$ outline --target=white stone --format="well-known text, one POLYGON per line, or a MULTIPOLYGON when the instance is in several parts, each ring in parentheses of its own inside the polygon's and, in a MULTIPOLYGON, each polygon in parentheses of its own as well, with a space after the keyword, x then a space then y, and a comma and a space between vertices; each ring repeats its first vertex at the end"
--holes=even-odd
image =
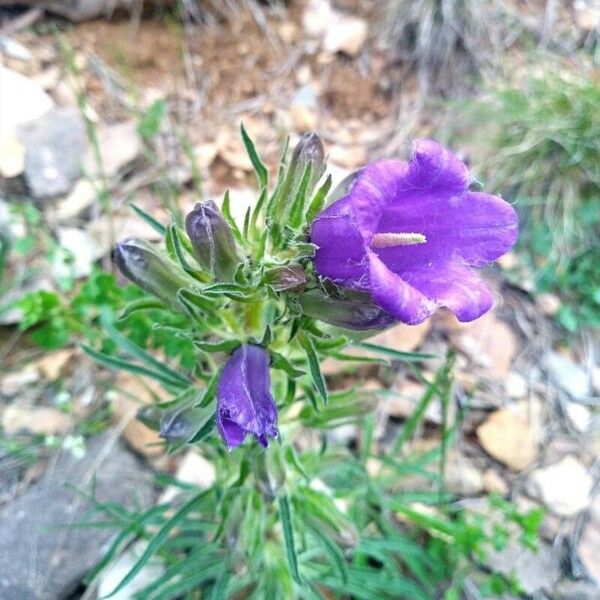
MULTIPOLYGON (((201 489, 206 489, 212 486, 216 480, 216 469, 213 463, 209 461, 195 450, 191 450, 182 458, 175 475, 175 479, 181 483, 194 485, 201 489)), ((180 490, 177 486, 169 486, 161 496, 159 503, 167 503, 177 496, 180 490)))
POLYGON ((78 278, 90 276, 94 262, 99 259, 102 254, 101 250, 88 233, 82 229, 71 227, 64 227, 59 230, 58 235, 58 242, 64 253, 57 253, 57 257, 53 265, 53 271, 56 278, 78 278))
POLYGON ((368 36, 368 25, 365 20, 334 11, 323 39, 323 49, 328 52, 334 53, 341 52, 350 56, 354 56, 358 55, 364 45, 368 36))
POLYGON ((528 389, 527 383, 524 377, 515 372, 509 372, 504 381, 504 386, 507 396, 512 399, 519 399, 523 398, 527 395, 528 389))
POLYGON ((529 481, 529 490, 531 494, 540 499, 549 510, 560 516, 569 517, 576 514, 588 506, 593 485, 593 479, 581 462, 573 456, 567 456, 559 462, 543 468, 538 469, 531 474, 529 481))
POLYGON ((544 358, 544 364, 550 376, 562 390, 577 400, 582 400, 589 396, 591 385, 590 376, 582 368, 566 358, 554 352, 548 352, 544 358))
POLYGON ((572 402, 567 402, 564 407, 565 413, 571 423, 578 431, 582 433, 586 432, 589 428, 592 418, 590 411, 586 406, 572 402))

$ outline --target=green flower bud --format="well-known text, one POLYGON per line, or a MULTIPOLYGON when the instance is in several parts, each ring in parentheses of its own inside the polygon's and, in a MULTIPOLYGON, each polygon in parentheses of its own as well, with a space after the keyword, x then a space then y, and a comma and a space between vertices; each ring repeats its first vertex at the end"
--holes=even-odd
POLYGON ((299 292, 303 290, 306 284, 306 276, 304 271, 300 265, 292 264, 273 267, 265 272, 264 280, 275 292, 292 291, 299 292))
POLYGON ((354 293, 338 297, 333 297, 319 290, 312 290, 302 294, 299 299, 302 310, 307 315, 340 328, 365 331, 375 329, 383 329, 389 326, 395 321, 394 317, 373 303, 368 294, 354 293))
POLYGON ((199 264, 213 274, 217 280, 227 281, 232 279, 240 262, 234 238, 229 225, 225 220, 216 204, 212 200, 196 204, 195 208, 187 215, 185 222, 186 231, 191 241, 195 257, 199 264))
POLYGON ((177 293, 180 289, 188 287, 194 283, 178 265, 174 263, 147 241, 135 238, 129 238, 117 244, 113 254, 113 258, 122 274, 143 289, 152 294, 170 306, 177 307, 176 300, 177 293))
POLYGON ((310 165, 311 173, 306 192, 306 196, 311 196, 317 183, 325 171, 325 150, 321 138, 314 132, 308 132, 301 137, 292 154, 287 173, 275 212, 276 221, 281 222, 295 197, 306 169, 310 165))
POLYGON ((160 420, 160 437, 169 442, 187 442, 202 426, 207 420, 207 416, 213 413, 215 408, 195 407, 189 405, 166 409, 162 414, 160 420))

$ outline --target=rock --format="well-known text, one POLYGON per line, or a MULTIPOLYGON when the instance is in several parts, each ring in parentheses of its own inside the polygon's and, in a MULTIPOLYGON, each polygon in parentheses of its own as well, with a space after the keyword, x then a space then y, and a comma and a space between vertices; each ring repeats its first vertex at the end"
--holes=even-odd
MULTIPOLYGON (((214 464, 209 461, 196 450, 189 450, 183 457, 179 465, 175 474, 175 479, 179 482, 196 486, 200 489, 206 489, 212 486, 216 480, 216 470, 214 464)), ((169 486, 161 495, 158 503, 167 503, 173 500, 181 490, 176 486, 169 486)))
POLYGON ((523 376, 513 371, 509 372, 504 380, 504 388, 508 397, 512 399, 522 399, 527 395, 528 389, 527 382, 523 376))
POLYGON ((531 417, 528 413, 528 403, 523 402, 513 406, 500 409, 493 412, 477 429, 477 436, 484 450, 494 458, 515 471, 522 471, 531 465, 537 456, 538 452, 538 446, 535 432, 531 417))
POLYGON ((554 352, 548 352, 543 359, 543 364, 549 375, 561 389, 573 398, 577 400, 583 400, 590 395, 591 387, 590 377, 586 371, 568 359, 554 352))
POLYGON ((459 324, 453 315, 447 315, 446 325, 450 328, 449 334, 452 344, 467 356, 476 365, 484 369, 487 376, 494 379, 503 379, 508 374, 517 349, 517 341, 513 332, 509 326, 496 318, 494 312, 490 311, 477 320, 467 324, 459 324))
POLYGON ((39 380, 39 375, 36 369, 31 366, 27 366, 19 371, 5 374, 0 383, 0 394, 6 397, 14 397, 25 387, 39 380))
POLYGON ((57 196, 68 193, 81 174, 81 161, 87 142, 85 127, 78 108, 57 108, 49 111, 36 120, 20 127, 19 136, 26 149, 25 178, 28 186, 35 198, 44 198, 57 196))
POLYGON ((536 295, 535 302, 536 306, 539 308, 540 312, 546 316, 554 316, 560 309, 562 304, 560 298, 554 294, 546 293, 542 294, 536 295))
POLYGON ((595 581, 600 587, 600 495, 597 494, 595 498, 587 521, 583 529, 578 548, 578 553, 580 561, 587 572, 595 581))
MULTIPOLYGON (((144 542, 139 542, 124 553, 101 574, 99 580, 97 598, 103 598, 108 597, 135 564, 143 552, 146 546, 144 542)), ((133 579, 115 595, 111 595, 112 600, 134 600, 139 592, 151 584, 163 574, 165 569, 164 565, 158 562, 154 558, 145 564, 133 579)))
POLYGON ((492 493, 497 493, 503 496, 509 493, 509 488, 506 482, 498 473, 495 469, 489 468, 483 473, 483 484, 486 491, 492 493))
POLYGON ((592 32, 600 30, 600 4, 596 1, 576 0, 574 3, 576 24, 585 31, 592 32))
POLYGON ((0 140, 10 131, 15 131, 19 126, 39 118, 53 107, 53 102, 49 95, 36 83, 20 74, 6 68, 0 64, 0 140))
POLYGON ((31 407, 21 406, 15 403, 10 405, 5 408, 2 414, 1 421, 2 428, 5 434, 12 435, 25 431, 36 434, 49 435, 64 434, 71 430, 73 426, 73 418, 69 415, 53 407, 39 406, 31 407))
POLYGON ((53 382, 59 378, 73 358, 75 351, 73 348, 66 348, 56 351, 47 353, 39 360, 35 364, 36 367, 45 379, 53 382))
POLYGON ((592 416, 589 409, 586 406, 572 402, 567 401, 564 405, 565 414, 575 429, 584 434, 589 428, 592 420, 592 416))
POLYGON ((86 277, 90 275, 94 264, 105 252, 86 231, 82 229, 71 227, 63 227, 58 230, 58 244, 62 252, 58 252, 53 263, 53 272, 55 278, 77 279, 86 277))
POLYGON ((344 146, 334 145, 329 147, 329 151, 328 160, 345 168, 352 169, 360 167, 365 165, 367 161, 367 152, 365 146, 344 146))
POLYGON ((57 455, 51 468, 47 470, 42 480, 28 488, 25 493, 4 507, 0 515, 0 537, 2 544, 0 555, 0 599, 5 600, 53 600, 71 597, 89 571, 105 553, 107 543, 115 534, 115 530, 103 528, 72 529, 68 525, 95 520, 90 502, 71 488, 93 493, 98 502, 112 502, 132 507, 135 501, 138 510, 148 507, 154 501, 153 478, 148 469, 126 451, 112 430, 88 441, 85 457, 81 461, 74 458, 71 452, 63 452, 57 455))
POLYGON ((89 148, 84 159, 84 169, 87 175, 94 179, 103 176, 113 178, 123 169, 137 158, 141 152, 141 143, 135 121, 125 121, 109 126, 98 127, 97 137, 100 153, 101 165, 98 165, 93 149, 89 148))
POLYGON ((502 551, 489 550, 486 557, 486 563, 493 572, 497 572, 509 576, 514 575, 526 594, 531 595, 542 590, 550 592, 561 575, 559 555, 550 545, 543 543, 539 544, 538 551, 536 552, 524 548, 517 542, 509 542, 508 546, 502 551))
POLYGON ((10 37, 9 36, 0 34, 0 51, 10 58, 25 62, 31 61, 33 57, 31 53, 24 45, 10 37))
POLYGON ((241 141, 236 138, 227 130, 222 130, 217 137, 216 144, 218 148, 219 156, 230 166, 237 169, 248 172, 252 171, 252 164, 248 155, 241 141))
POLYGON ((325 34, 323 40, 323 49, 327 52, 334 53, 341 52, 349 56, 353 57, 359 54, 367 39, 368 35, 368 25, 366 21, 360 18, 333 11, 325 34))
POLYGON ((317 38, 325 35, 330 24, 334 12, 329 0, 309 0, 302 15, 302 26, 307 36, 317 38))
POLYGON ((555 596, 552 596, 557 600, 600 600, 600 585, 595 585, 593 582, 585 580, 563 580, 555 586, 555 596))
POLYGON ((165 401, 169 398, 167 393, 157 384, 149 380, 145 380, 122 372, 117 375, 115 385, 115 391, 111 398, 113 405, 115 422, 126 424, 122 434, 129 446, 139 454, 150 457, 160 456, 165 450, 164 440, 160 437, 158 432, 149 428, 136 418, 137 412, 142 406, 155 403, 155 398, 165 401))
POLYGON ((483 475, 471 460, 462 455, 455 449, 450 449, 447 454, 444 475, 444 480, 445 488, 452 493, 462 496, 472 496, 481 493, 484 489, 484 484, 483 475))
POLYGON ((528 491, 532 496, 540 499, 549 510, 560 516, 569 517, 576 514, 588 506, 593 485, 593 479, 581 462, 573 456, 566 456, 559 462, 549 466, 535 470, 529 477, 528 491))
POLYGON ((56 210, 53 216, 59 222, 64 222, 78 216, 91 206, 96 199, 97 195, 96 188, 92 182, 86 179, 80 179, 75 185, 67 197, 59 201, 56 206, 56 210))
MULTIPOLYGON (((419 383, 410 381, 402 381, 395 385, 391 392, 382 396, 380 404, 383 411, 391 416, 405 419, 411 416, 414 412, 418 404, 423 397, 426 391, 425 386, 419 383)), ((439 400, 436 399, 430 402, 423 416, 427 422, 439 425, 442 423, 442 411, 439 400)))
POLYGON ((309 131, 315 129, 318 123, 317 96, 316 92, 311 85, 303 85, 296 93, 292 99, 290 106, 290 115, 292 122, 292 126, 296 131, 303 132, 309 131))
POLYGON ((196 164, 199 169, 206 169, 213 163, 218 154, 218 148, 216 144, 210 143, 198 144, 193 149, 193 153, 196 164))
POLYGON ((7 178, 13 178, 18 176, 24 171, 25 165, 25 158, 26 152, 25 147, 19 139, 15 131, 10 130, 4 133, 0 132, 0 176, 7 178))

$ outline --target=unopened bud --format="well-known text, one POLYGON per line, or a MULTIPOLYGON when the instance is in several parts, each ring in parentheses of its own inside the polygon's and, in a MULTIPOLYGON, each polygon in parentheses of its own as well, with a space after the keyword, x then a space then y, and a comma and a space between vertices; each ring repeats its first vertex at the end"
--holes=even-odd
POLYGON ((395 321, 394 317, 373 303, 370 297, 366 294, 355 293, 351 297, 347 296, 337 298, 330 296, 319 290, 313 290, 303 294, 299 297, 300 305, 306 315, 344 329, 364 331, 374 329, 383 329, 389 326, 395 321))
POLYGON ((187 215, 185 222, 186 231, 191 241, 195 257, 200 265, 214 274, 216 280, 227 281, 232 279, 240 261, 231 228, 222 215, 216 204, 212 200, 196 204, 195 208, 187 215))
POLYGON ((113 254, 113 258, 122 274, 143 289, 171 306, 175 304, 178 291, 194 283, 179 266, 171 261, 151 244, 143 240, 135 238, 129 238, 117 244, 113 254))
POLYGON ((300 292, 305 287, 306 281, 306 276, 304 271, 300 265, 293 264, 277 266, 267 270, 265 274, 265 281, 275 292, 292 291, 300 292))
POLYGON ((310 192, 322 175, 325 167, 325 152, 323 143, 320 137, 314 132, 310 132, 305 134, 301 137, 292 154, 290 165, 290 171, 294 170, 301 178, 304 171, 308 164, 311 164, 312 180, 312 185, 309 189, 310 192))
POLYGON ((325 171, 325 150, 321 138, 314 132, 308 132, 301 137, 292 154, 279 202, 276 208, 275 217, 278 222, 282 221, 299 188, 307 167, 310 165, 311 174, 306 191, 307 197, 311 195, 317 183, 325 171))
POLYGON ((169 442, 187 442, 202 426, 206 421, 207 413, 207 409, 200 407, 193 407, 188 405, 187 407, 178 407, 163 411, 160 421, 160 437, 169 442))

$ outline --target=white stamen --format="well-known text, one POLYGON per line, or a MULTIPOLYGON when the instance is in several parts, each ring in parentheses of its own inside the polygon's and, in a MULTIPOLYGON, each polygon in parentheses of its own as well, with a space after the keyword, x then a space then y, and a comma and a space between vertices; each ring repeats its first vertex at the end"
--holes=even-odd
POLYGON ((399 246, 423 244, 427 242, 426 236, 420 233, 396 233, 391 232, 387 233, 378 233, 373 235, 371 247, 376 248, 382 248, 399 246))

